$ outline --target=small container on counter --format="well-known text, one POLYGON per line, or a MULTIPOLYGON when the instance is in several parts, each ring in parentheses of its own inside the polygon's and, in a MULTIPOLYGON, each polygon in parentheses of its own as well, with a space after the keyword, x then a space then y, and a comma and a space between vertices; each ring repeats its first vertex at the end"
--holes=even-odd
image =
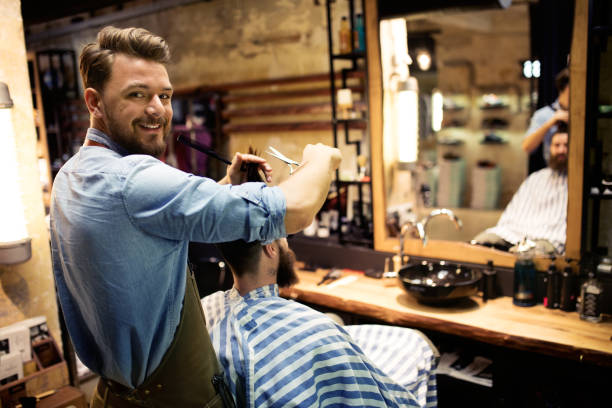
POLYGON ((497 274, 495 270, 493 265, 493 261, 489 260, 485 269, 483 269, 482 289, 483 295, 482 294, 483 303, 490 299, 495 299, 497 296, 496 290, 497 282, 497 274))
POLYGON ((553 259, 546 273, 546 293, 544 298, 543 303, 545 307, 550 309, 559 308, 559 299, 560 277, 553 259))
POLYGON ((576 281, 575 276, 569 263, 564 269, 561 275, 561 289, 559 303, 559 308, 564 311, 576 311, 576 281))
POLYGON ((536 272, 535 266, 533 260, 535 246, 532 241, 524 240, 518 246, 517 259, 514 270, 514 280, 513 285, 514 289, 513 296, 513 304, 523 307, 535 306, 536 302, 536 291, 537 287, 536 272))
POLYGON ((597 279, 594 271, 590 270, 588 272, 588 279, 581 287, 580 296, 581 300, 579 313, 581 319, 592 322, 599 322, 602 320, 601 311, 601 302, 603 295, 603 286, 597 279))

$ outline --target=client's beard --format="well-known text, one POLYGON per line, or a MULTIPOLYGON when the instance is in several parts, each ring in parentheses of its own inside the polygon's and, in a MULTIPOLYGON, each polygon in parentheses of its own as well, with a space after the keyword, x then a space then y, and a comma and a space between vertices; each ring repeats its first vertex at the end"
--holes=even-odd
POLYGON ((279 256, 279 262, 277 274, 277 283, 279 287, 288 287, 298 282, 299 280, 294 267, 295 259, 295 253, 290 249, 284 249, 281 247, 278 248, 280 249, 279 256))
POLYGON ((549 159, 549 164, 548 162, 549 167, 558 172, 565 173, 567 172, 567 155, 563 154, 558 154, 556 155, 551 155, 549 159))

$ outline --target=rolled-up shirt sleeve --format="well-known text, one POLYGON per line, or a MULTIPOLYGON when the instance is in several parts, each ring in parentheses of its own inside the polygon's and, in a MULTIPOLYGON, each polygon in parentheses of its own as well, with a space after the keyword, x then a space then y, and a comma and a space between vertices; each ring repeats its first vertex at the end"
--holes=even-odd
POLYGON ((555 111, 547 107, 545 107, 536 111, 533 115, 530 121, 529 126, 524 136, 526 137, 537 130, 541 127, 551 118, 555 111))
POLYGON ((220 185, 210 179, 189 174, 169 166, 153 158, 137 161, 133 169, 126 177, 123 188, 123 200, 132 223, 147 233, 167 239, 214 243, 243 239, 249 242, 258 240, 267 243, 286 236, 284 220, 286 209, 286 203, 284 195, 279 187, 270 187, 262 183, 245 183, 241 185, 220 185))

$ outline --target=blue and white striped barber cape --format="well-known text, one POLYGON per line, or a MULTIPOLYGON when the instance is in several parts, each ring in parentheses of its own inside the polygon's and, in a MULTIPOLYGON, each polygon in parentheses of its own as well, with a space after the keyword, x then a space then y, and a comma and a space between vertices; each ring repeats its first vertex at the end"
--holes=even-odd
MULTIPOLYGON (((225 373, 225 377, 234 396, 238 406, 259 407, 410 407, 435 406, 435 357, 431 347, 416 331, 393 327, 387 332, 380 326, 371 326, 372 330, 381 327, 375 334, 383 347, 377 355, 375 345, 369 348, 378 361, 388 363, 388 375, 378 368, 344 329, 325 315, 299 303, 278 297, 278 285, 269 285, 257 289, 242 297, 235 288, 225 292, 218 292, 204 298, 202 303, 211 340, 225 373), (392 339, 398 340, 391 356, 381 350, 388 349, 392 339)), ((361 341, 368 335, 366 330, 351 329, 361 341)))
POLYGON ((552 243, 559 253, 563 253, 566 239, 566 228, 568 193, 567 174, 558 172, 548 167, 530 174, 523 182, 502 214, 496 226, 486 230, 486 232, 495 234, 513 244, 517 244, 525 237, 532 240, 547 240, 552 243))

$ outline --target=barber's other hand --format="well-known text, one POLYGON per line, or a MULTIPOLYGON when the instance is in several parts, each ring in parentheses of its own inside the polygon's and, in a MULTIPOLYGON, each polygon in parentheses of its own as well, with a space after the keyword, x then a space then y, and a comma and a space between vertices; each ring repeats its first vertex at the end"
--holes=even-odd
POLYGON ((342 160, 342 156, 340 150, 336 148, 332 147, 319 143, 315 144, 317 145, 308 144, 305 148, 303 152, 302 161, 302 165, 309 163, 307 162, 323 161, 327 161, 331 171, 335 171, 339 166, 342 160))
POLYGON ((567 123, 569 119, 569 113, 568 111, 563 109, 556 110, 553 116, 555 122, 558 121, 563 121, 567 123))
POLYGON ((241 184, 246 181, 246 172, 241 172, 242 163, 257 163, 265 175, 265 179, 269 184, 272 180, 272 169, 265 159, 255 155, 250 154, 236 153, 232 160, 232 164, 228 167, 226 176, 220 182, 220 184, 225 184, 229 183, 233 185, 241 184))

